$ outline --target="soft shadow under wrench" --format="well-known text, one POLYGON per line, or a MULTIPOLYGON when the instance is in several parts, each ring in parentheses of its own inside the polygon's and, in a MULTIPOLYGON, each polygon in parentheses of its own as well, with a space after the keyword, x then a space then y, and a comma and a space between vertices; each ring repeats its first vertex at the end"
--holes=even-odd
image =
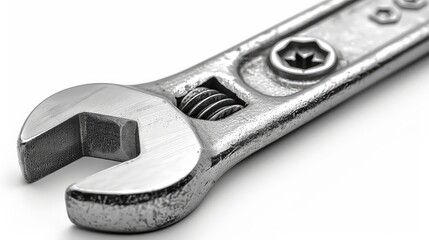
POLYGON ((374 83, 429 53, 429 8, 426 0, 409 1, 403 0, 381 0, 369 1, 331 0, 322 3, 202 63, 173 76, 150 83, 132 86, 105 84, 84 85, 62 91, 50 97, 36 107, 24 124, 18 142, 20 164, 25 178, 29 182, 33 182, 84 156, 90 156, 124 162, 71 185, 66 192, 67 214, 75 224, 91 229, 115 232, 140 232, 156 230, 178 222, 194 210, 220 176, 237 163, 251 154, 302 125, 374 83))

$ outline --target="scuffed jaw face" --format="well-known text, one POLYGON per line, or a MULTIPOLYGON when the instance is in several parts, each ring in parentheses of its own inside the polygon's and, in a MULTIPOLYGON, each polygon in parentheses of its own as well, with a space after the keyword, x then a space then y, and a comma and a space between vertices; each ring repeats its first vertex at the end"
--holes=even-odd
POLYGON ((174 222, 187 215, 193 207, 178 207, 174 202, 188 201, 193 190, 186 188, 195 175, 195 169, 201 158, 201 145, 186 117, 165 99, 127 86, 104 84, 92 84, 67 89, 50 97, 40 104, 30 115, 23 126, 18 142, 18 148, 21 168, 26 180, 33 182, 82 157, 88 156, 123 162, 122 163, 98 173, 70 186, 66 194, 67 208, 70 219, 75 223, 84 227, 106 231, 129 232, 149 231, 174 222))

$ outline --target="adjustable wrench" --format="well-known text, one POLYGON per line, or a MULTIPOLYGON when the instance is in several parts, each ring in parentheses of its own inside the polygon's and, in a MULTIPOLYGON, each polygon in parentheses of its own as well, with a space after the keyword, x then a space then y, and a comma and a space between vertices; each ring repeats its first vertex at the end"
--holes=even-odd
POLYGON ((84 156, 89 156, 122 162, 72 185, 66 191, 66 204, 69 217, 73 223, 90 229, 113 232, 142 232, 156 230, 178 222, 194 210, 217 180, 230 168, 253 153, 297 128, 369 86, 424 56, 429 52, 429 10, 427 0, 330 0, 322 3, 185 71, 158 81, 130 86, 107 84, 90 84, 67 89, 51 96, 36 107, 24 123, 18 141, 19 162, 25 179, 31 183, 84 156))

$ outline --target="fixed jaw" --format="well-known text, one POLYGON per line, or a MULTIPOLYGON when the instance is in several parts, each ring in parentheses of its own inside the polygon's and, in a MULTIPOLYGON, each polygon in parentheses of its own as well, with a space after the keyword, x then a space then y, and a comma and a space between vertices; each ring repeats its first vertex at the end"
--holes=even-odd
POLYGON ((131 86, 101 84, 85 85, 69 89, 52 96, 39 105, 31 114, 24 125, 18 143, 20 162, 25 178, 31 183, 83 156, 96 157, 123 162, 70 186, 66 193, 67 210, 71 221, 86 228, 116 232, 142 232, 160 229, 179 221, 193 211, 209 190, 226 171, 253 153, 291 132, 356 94, 429 53, 429 8, 401 10, 403 17, 387 24, 373 19, 372 14, 379 12, 379 6, 388 0, 361 1, 345 0, 329 0, 246 41, 204 62, 177 74, 154 82, 131 86))
MULTIPOLYGON (((88 156, 124 162, 113 167, 93 175, 69 187, 66 194, 67 209, 70 219, 79 225, 100 230, 119 231, 146 231, 155 226, 159 227, 187 214, 185 209, 170 211, 173 206, 171 194, 183 191, 183 187, 193 179, 202 152, 200 143, 186 117, 181 113, 166 99, 131 87, 105 84, 94 84, 75 87, 55 94, 44 101, 30 114, 23 127, 18 142, 18 148, 21 168, 27 181, 33 182, 84 156, 88 156), (162 205, 154 205, 153 201, 169 203, 162 205), (151 216, 156 212, 161 212, 155 217, 151 216), (151 219, 156 219, 156 223, 151 223, 151 219), (160 213, 169 211, 168 215, 160 213)), ((173 198, 179 201, 185 201, 188 196, 184 193, 173 198)), ((189 194, 193 190, 188 189, 189 194)))

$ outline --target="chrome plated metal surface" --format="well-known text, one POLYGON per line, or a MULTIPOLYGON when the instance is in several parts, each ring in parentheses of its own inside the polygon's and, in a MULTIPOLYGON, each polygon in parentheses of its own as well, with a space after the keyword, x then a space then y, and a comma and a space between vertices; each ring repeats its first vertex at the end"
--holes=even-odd
POLYGON ((403 1, 383 0, 330 0, 322 3, 208 60, 177 74, 155 82, 132 86, 101 84, 85 85, 65 90, 50 97, 36 107, 24 124, 18 142, 20 164, 26 181, 33 182, 85 155, 119 161, 118 165, 98 173, 70 186, 66 192, 67 213, 73 223, 90 229, 114 232, 141 232, 157 230, 177 222, 192 212, 223 173, 251 154, 290 132, 362 90, 429 53, 429 7, 412 8, 401 6, 403 1), (386 8, 396 8, 401 17, 389 25, 372 20, 373 13, 386 8), (275 46, 284 46, 293 41, 292 52, 284 52, 274 65, 270 56, 278 50, 275 46), (327 67, 315 74, 304 75, 321 66, 327 67), (329 54, 335 60, 326 66, 329 54), (286 74, 279 66, 292 71, 286 74))
POLYGON ((370 19, 380 24, 394 24, 400 21, 402 15, 400 10, 393 6, 386 5, 384 6, 380 6, 374 9, 374 11, 369 15, 370 19))
POLYGON ((415 10, 420 9, 426 6, 428 2, 427 0, 395 0, 396 4, 402 8, 407 9, 413 9, 415 10))
POLYGON ((327 43, 319 39, 308 37, 289 37, 279 42, 273 47, 269 56, 269 64, 274 72, 278 75, 290 81, 308 82, 315 78, 320 77, 332 70, 335 66, 337 62, 337 57, 334 49, 327 43))

